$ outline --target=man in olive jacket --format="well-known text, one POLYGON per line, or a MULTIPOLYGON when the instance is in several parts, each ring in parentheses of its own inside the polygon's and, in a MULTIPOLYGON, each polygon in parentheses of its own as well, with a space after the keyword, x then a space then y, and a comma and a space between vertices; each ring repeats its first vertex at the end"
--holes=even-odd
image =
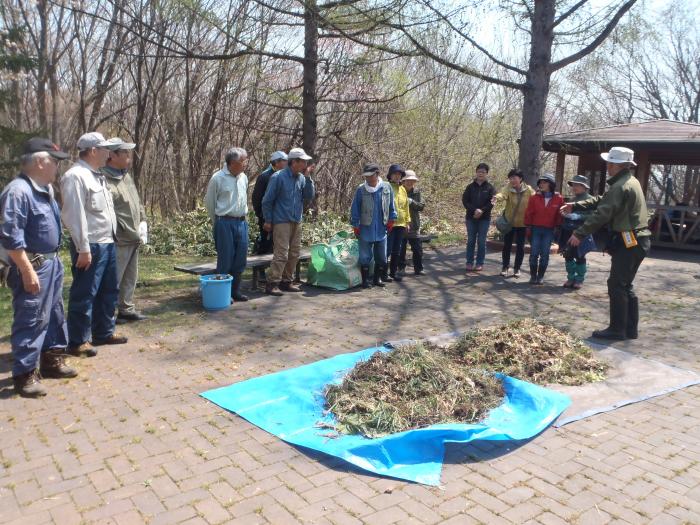
POLYGON ((648 214, 645 197, 639 182, 631 171, 631 167, 637 164, 633 161, 634 152, 628 148, 614 147, 607 153, 602 153, 601 157, 607 162, 608 188, 604 195, 568 204, 561 208, 562 212, 594 210, 582 226, 575 230, 568 243, 577 247, 585 237, 607 225, 612 236, 607 249, 611 256, 611 271, 607 282, 610 305, 610 324, 606 329, 593 332, 593 337, 613 340, 636 339, 638 335, 639 308, 638 299, 633 290, 633 281, 640 265, 650 249, 651 233, 648 227, 648 214))
POLYGON ((145 320, 146 316, 136 310, 133 297, 138 277, 138 259, 140 246, 147 243, 147 227, 145 211, 141 203, 135 183, 128 171, 132 162, 132 151, 135 147, 135 143, 127 143, 116 137, 108 140, 110 152, 106 165, 102 170, 111 193, 117 220, 116 241, 117 263, 117 277, 119 285, 119 291, 117 323, 145 320))

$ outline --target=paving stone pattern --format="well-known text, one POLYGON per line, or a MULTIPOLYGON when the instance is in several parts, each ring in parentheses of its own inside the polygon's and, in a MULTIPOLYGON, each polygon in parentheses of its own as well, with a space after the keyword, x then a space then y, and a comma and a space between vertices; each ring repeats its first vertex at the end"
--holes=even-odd
MULTIPOLYGON (((202 314, 194 286, 167 300, 182 301, 182 315, 165 323, 151 321, 125 328, 131 341, 123 347, 103 347, 96 358, 78 360, 80 378, 69 381, 45 380, 50 392, 44 400, 24 400, 11 395, 9 343, 0 345, 0 522, 6 524, 131 524, 308 523, 341 525, 406 523, 497 524, 700 523, 700 387, 693 387, 542 433, 534 440, 505 449, 497 444, 448 447, 440 489, 371 476, 331 458, 294 448, 197 396, 201 391, 401 337, 422 337, 502 321, 518 314, 550 319, 584 337, 607 321, 606 281, 609 258, 593 255, 587 281, 580 293, 561 290, 563 260, 554 257, 545 287, 533 287, 498 277, 498 257, 489 255, 484 273, 465 277, 462 249, 450 248, 430 251, 426 264, 429 274, 380 289, 336 293, 312 289, 278 298, 262 296, 221 313, 202 314)), ((672 364, 700 370, 699 320, 700 268, 698 256, 661 253, 643 263, 637 286, 642 303, 641 339, 614 346, 672 364)), ((161 305, 154 302, 142 306, 155 313, 161 305)))

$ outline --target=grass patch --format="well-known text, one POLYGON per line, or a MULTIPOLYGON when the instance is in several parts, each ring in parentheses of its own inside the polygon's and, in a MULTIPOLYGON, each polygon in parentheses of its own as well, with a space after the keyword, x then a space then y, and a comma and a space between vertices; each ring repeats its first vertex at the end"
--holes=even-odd
POLYGON ((480 420, 493 408, 501 404, 504 394, 502 383, 490 373, 476 368, 468 368, 454 361, 448 353, 443 350, 423 343, 398 348, 389 352, 377 352, 367 360, 357 364, 343 380, 341 384, 329 386, 325 393, 328 408, 337 418, 337 430, 344 433, 361 434, 367 437, 375 437, 427 426, 438 423, 457 422, 467 423, 480 420))

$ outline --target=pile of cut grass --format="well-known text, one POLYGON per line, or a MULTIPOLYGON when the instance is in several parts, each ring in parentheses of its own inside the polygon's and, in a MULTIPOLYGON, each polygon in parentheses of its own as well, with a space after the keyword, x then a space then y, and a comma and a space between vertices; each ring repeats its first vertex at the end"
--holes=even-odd
POLYGON ((458 363, 445 350, 426 343, 418 343, 397 348, 389 352, 377 352, 366 361, 358 363, 344 378, 341 384, 328 386, 325 393, 327 409, 337 417, 336 431, 349 434, 360 434, 371 438, 423 427, 439 423, 470 423, 478 421, 485 417, 491 409, 501 404, 504 396, 503 383, 491 373, 458 363))
POLYGON ((497 372, 538 384, 576 385, 604 380, 609 365, 595 356, 590 348, 577 338, 548 324, 532 319, 523 319, 492 327, 473 330, 446 347, 439 347, 425 341, 400 347, 388 352, 377 352, 369 360, 358 363, 344 378, 340 384, 328 386, 325 392, 326 408, 337 417, 335 430, 342 433, 363 435, 371 438, 442 423, 473 423, 484 419, 489 411, 502 403, 504 395, 502 383, 493 373, 497 372))
POLYGON ((580 385, 605 379, 609 365, 595 356, 590 348, 581 340, 544 322, 526 318, 514 321, 495 327, 476 329, 468 333, 447 349, 454 354, 454 358, 469 367, 478 367, 495 372, 500 372, 513 377, 538 384, 580 385))

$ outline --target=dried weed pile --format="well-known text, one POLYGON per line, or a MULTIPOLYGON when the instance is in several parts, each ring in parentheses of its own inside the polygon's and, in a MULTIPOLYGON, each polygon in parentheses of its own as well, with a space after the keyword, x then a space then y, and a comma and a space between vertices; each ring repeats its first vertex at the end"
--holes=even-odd
POLYGON ((591 349, 582 341, 548 324, 532 319, 522 319, 495 327, 477 329, 468 333, 448 349, 454 354, 456 359, 468 366, 474 366, 498 372, 524 380, 539 384, 550 384, 575 385, 604 380, 609 365, 595 357, 591 349))
POLYGON ((366 361, 358 363, 345 377, 340 385, 329 386, 325 393, 328 409, 335 414, 337 421, 336 429, 340 432, 375 437, 436 424, 454 422, 468 423, 480 420, 493 408, 501 404, 504 394, 502 383, 490 373, 479 369, 466 367, 456 362, 442 349, 423 343, 398 348, 386 353, 379 351, 366 361))
POLYGON ((576 385, 605 379, 608 364, 596 358, 589 347, 569 334, 547 324, 531 319, 523 319, 494 327, 474 330, 445 348, 422 342, 397 348, 389 352, 377 352, 369 360, 358 363, 344 378, 341 384, 328 386, 325 393, 326 408, 335 415, 337 422, 335 429, 340 432, 375 437, 441 423, 473 423, 485 418, 489 411, 502 403, 504 395, 502 383, 492 373, 498 372, 534 383, 576 385))

